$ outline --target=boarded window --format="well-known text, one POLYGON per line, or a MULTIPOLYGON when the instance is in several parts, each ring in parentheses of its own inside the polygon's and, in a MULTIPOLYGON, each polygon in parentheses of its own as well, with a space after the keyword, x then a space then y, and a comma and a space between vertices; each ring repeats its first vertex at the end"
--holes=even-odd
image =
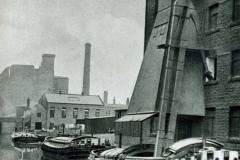
POLYGON ((56 108, 52 107, 50 109, 50 118, 54 118, 55 113, 55 109, 56 108))
POLYGON ((206 111, 205 121, 204 130, 204 135, 207 137, 214 137, 214 133, 215 117, 215 108, 207 108, 206 111))
POLYGON ((230 108, 229 123, 230 123, 229 126, 229 136, 232 137, 240 137, 240 124, 239 126, 240 122, 240 107, 232 107, 230 108))
POLYGON ((78 116, 78 108, 74 108, 73 111, 73 117, 75 120, 78 116))
POLYGON ((62 118, 66 118, 66 108, 62 108, 62 118))
POLYGON ((234 50, 236 51, 232 51, 232 61, 231 68, 233 78, 235 76, 240 76, 240 50, 234 50))
POLYGON ((209 7, 209 28, 210 30, 215 29, 217 28, 217 24, 218 14, 218 4, 216 4, 209 7))
POLYGON ((233 0, 233 20, 236 21, 240 21, 240 0, 233 0))

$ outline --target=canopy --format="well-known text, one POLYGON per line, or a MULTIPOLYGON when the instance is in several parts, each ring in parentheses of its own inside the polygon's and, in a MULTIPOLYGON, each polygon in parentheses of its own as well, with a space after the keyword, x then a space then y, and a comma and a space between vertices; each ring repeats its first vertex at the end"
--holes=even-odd
POLYGON ((144 114, 132 114, 126 115, 122 117, 121 118, 116 120, 115 122, 121 122, 136 121, 140 121, 140 122, 145 120, 146 119, 150 118, 151 117, 156 114, 158 113, 146 113, 144 114))

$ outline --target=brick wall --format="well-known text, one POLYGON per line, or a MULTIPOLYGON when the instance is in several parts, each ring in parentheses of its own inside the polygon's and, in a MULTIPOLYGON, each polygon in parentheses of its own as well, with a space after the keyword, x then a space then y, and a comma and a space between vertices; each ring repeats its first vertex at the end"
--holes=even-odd
POLYGON ((89 118, 94 117, 95 117, 95 113, 97 109, 100 109, 100 116, 105 116, 105 111, 103 106, 89 105, 85 105, 67 104, 62 104, 52 103, 48 103, 47 123, 47 128, 49 128, 49 125, 50 123, 54 123, 54 125, 61 125, 62 123, 67 124, 74 124, 76 123, 76 119, 73 118, 73 110, 74 108, 78 108, 78 115, 77 119, 84 119, 84 109, 89 109, 89 118), (50 108, 53 107, 55 108, 55 114, 54 118, 50 118, 50 108), (62 118, 62 108, 66 108, 66 118, 62 118))

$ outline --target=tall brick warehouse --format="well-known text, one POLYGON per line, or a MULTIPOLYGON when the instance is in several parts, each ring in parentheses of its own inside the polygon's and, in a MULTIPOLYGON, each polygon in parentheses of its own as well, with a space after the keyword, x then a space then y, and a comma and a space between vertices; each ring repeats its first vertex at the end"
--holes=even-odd
POLYGON ((240 150, 240 60, 240 0, 146 0, 145 41, 145 48, 143 61, 141 67, 135 86, 127 114, 116 121, 116 141, 126 146, 138 143, 152 143, 156 144, 155 148, 160 154, 162 149, 177 140, 189 137, 204 136, 213 138, 224 143, 226 148, 240 150))
POLYGON ((0 75, 0 102, 1 100, 0 106, 5 115, 15 113, 16 109, 16 106, 27 104, 27 100, 29 97, 31 101, 36 103, 42 95, 44 93, 68 93, 68 85, 69 81, 67 77, 60 77, 54 75, 54 65, 55 55, 49 54, 42 54, 42 61, 40 67, 35 69, 33 65, 12 65, 6 68, 0 75))

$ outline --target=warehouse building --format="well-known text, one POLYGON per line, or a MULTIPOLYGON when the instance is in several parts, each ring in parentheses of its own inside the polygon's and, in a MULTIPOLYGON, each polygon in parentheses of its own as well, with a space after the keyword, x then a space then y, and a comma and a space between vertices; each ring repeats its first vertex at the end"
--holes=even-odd
POLYGON ((116 142, 120 143, 124 146, 127 146, 139 143, 151 143, 156 144, 156 149, 161 153, 162 149, 177 140, 190 137, 202 136, 211 137, 224 143, 226 148, 240 150, 240 129, 239 125, 240 121, 240 46, 240 0, 202 0, 146 0, 145 35, 145 48, 143 60, 128 109, 127 114, 116 121, 116 142))

